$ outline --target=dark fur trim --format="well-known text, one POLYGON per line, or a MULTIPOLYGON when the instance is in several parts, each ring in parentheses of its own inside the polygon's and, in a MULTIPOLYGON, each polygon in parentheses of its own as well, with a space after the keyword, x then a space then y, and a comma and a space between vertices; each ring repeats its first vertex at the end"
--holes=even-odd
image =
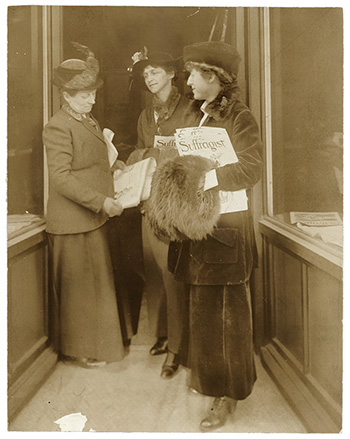
POLYGON ((220 216, 220 204, 218 192, 214 190, 202 191, 206 172, 214 168, 213 162, 203 157, 189 155, 169 160, 158 166, 153 176, 150 197, 146 204, 146 218, 157 236, 166 236, 172 240, 181 241, 186 239, 199 240, 206 238, 213 230, 220 216))
MULTIPOLYGON (((219 93, 215 99, 206 106, 205 111, 212 117, 217 121, 221 121, 226 119, 230 114, 232 107, 239 98, 240 96, 240 92, 236 81, 233 82, 235 83, 223 85, 223 89, 219 93)), ((191 96, 187 96, 191 101, 188 111, 190 112, 193 111, 199 112, 203 101, 194 100, 192 95, 192 99, 191 96)))
POLYGON ((166 102, 161 101, 155 96, 153 96, 152 104, 154 109, 158 114, 159 120, 167 120, 171 117, 175 110, 181 97, 177 87, 173 86, 171 90, 170 94, 166 102))

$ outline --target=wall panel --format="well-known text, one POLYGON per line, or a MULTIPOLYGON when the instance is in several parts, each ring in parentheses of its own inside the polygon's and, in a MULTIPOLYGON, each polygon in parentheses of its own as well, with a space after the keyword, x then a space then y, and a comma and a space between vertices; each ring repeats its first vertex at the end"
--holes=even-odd
POLYGON ((264 286, 265 308, 265 346, 261 348, 262 361, 280 389, 311 433, 332 433, 341 431, 342 421, 342 281, 337 274, 339 270, 334 270, 334 276, 330 275, 332 262, 326 260, 320 265, 329 267, 325 271, 315 264, 316 258, 303 259, 300 255, 308 254, 301 250, 291 251, 297 247, 295 243, 289 248, 287 241, 280 238, 276 231, 268 228, 268 221, 264 219, 264 225, 261 229, 264 237, 264 267, 265 279, 264 286))

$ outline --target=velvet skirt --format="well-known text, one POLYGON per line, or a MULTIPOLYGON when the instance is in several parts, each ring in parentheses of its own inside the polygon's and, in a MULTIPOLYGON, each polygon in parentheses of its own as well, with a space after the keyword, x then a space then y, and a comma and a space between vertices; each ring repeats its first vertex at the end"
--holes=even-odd
POLYGON ((66 356, 80 358, 90 358, 110 362, 121 360, 125 354, 118 311, 117 298, 114 284, 112 268, 106 233, 106 225, 92 231, 78 234, 56 235, 48 234, 50 261, 50 274, 52 278, 52 292, 53 336, 57 351, 66 356))
POLYGON ((251 393, 256 379, 256 372, 254 360, 251 305, 249 282, 244 284, 224 286, 191 286, 188 298, 189 304, 189 315, 187 319, 187 337, 183 339, 180 357, 180 363, 190 368, 190 386, 202 394, 217 397, 226 396, 238 400, 243 400, 251 393))

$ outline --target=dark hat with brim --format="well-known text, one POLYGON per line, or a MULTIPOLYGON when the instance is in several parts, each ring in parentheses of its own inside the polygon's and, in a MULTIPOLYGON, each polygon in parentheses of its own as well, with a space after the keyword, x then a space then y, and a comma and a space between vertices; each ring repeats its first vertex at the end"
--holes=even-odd
POLYGON ((88 48, 77 43, 73 43, 76 48, 87 55, 86 61, 79 59, 69 59, 62 62, 54 71, 53 80, 52 79, 53 84, 62 89, 78 91, 86 91, 98 89, 103 85, 103 81, 99 76, 99 64, 94 55, 88 48))
POLYGON ((204 65, 208 67, 215 67, 223 70, 229 74, 237 75, 240 61, 241 59, 239 54, 235 48, 227 43, 216 41, 208 41, 206 42, 200 42, 185 46, 183 52, 183 59, 184 63, 189 61, 204 65))
POLYGON ((147 59, 143 59, 135 63, 132 67, 132 76, 135 81, 140 85, 147 88, 144 83, 143 74, 144 69, 148 66, 159 67, 168 69, 173 69, 176 73, 179 71, 181 58, 173 58, 170 54, 162 52, 155 52, 148 55, 147 59))

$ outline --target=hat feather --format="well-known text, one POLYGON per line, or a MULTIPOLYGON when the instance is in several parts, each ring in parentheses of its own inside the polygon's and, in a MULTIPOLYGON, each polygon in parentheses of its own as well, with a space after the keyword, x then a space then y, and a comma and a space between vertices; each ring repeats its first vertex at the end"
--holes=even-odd
POLYGON ((72 44, 76 49, 86 55, 86 63, 89 69, 99 72, 99 63, 94 54, 90 49, 90 48, 77 42, 72 42, 72 44))

